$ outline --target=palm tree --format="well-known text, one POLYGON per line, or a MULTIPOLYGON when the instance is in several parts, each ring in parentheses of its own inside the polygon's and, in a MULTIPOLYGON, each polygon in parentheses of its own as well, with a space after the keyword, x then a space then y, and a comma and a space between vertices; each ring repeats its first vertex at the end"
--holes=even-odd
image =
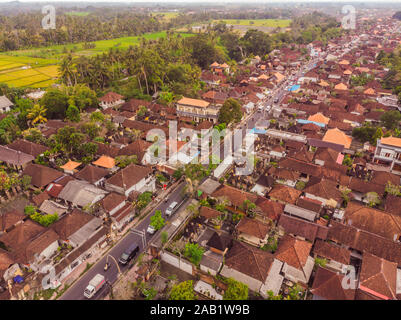
POLYGON ((29 112, 27 116, 28 119, 31 119, 31 124, 33 125, 37 123, 43 123, 47 122, 46 114, 47 110, 46 108, 38 104, 35 104, 29 112))
POLYGON ((60 70, 60 76, 67 85, 71 86, 73 83, 72 84, 72 79, 74 79, 74 84, 76 84, 77 83, 75 65, 71 54, 69 54, 62 60, 59 68, 60 70))

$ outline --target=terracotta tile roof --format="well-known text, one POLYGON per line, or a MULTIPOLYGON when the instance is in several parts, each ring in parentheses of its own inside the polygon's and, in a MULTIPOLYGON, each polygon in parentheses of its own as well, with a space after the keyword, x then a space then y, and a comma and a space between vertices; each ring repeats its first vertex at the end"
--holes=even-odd
POLYGON ((206 245, 210 247, 214 248, 221 251, 225 251, 226 249, 231 247, 233 242, 232 238, 227 235, 222 233, 220 234, 219 234, 216 232, 215 231, 208 241, 206 245))
POLYGON ((326 117, 321 113, 317 113, 308 117, 308 120, 311 121, 312 121, 325 124, 327 125, 328 124, 330 119, 326 117))
POLYGON ((91 183, 94 183, 98 181, 104 177, 109 173, 107 169, 102 168, 88 164, 81 170, 75 174, 74 175, 75 178, 87 181, 91 183))
POLYGON ((21 139, 19 139, 8 145, 6 146, 9 148, 14 150, 24 152, 22 153, 28 154, 34 157, 35 158, 39 155, 44 153, 45 151, 49 149, 48 147, 28 141, 21 139))
POLYGON ((339 152, 330 148, 326 148, 320 147, 319 149, 318 147, 314 155, 314 160, 323 160, 321 161, 336 163, 338 158, 339 152))
POLYGON ((339 90, 348 90, 348 88, 345 84, 341 83, 337 84, 334 88, 334 89, 339 90))
POLYGON ((300 175, 300 173, 288 169, 272 167, 268 169, 268 174, 279 179, 282 179, 291 181, 295 181, 299 179, 300 175))
POLYGON ((62 166, 59 167, 62 169, 67 170, 71 170, 71 171, 75 169, 81 165, 82 163, 77 162, 73 161, 69 160, 71 161, 68 161, 67 163, 62 166))
POLYGON ((41 253, 57 240, 59 240, 59 237, 56 232, 52 229, 46 229, 45 231, 28 242, 25 246, 21 246, 17 251, 15 255, 16 255, 16 260, 26 264, 35 260, 35 255, 41 253))
POLYGON ((385 185, 379 185, 373 182, 368 182, 363 180, 356 177, 352 177, 348 186, 351 190, 365 194, 369 192, 374 192, 379 193, 377 194, 381 196, 384 194, 385 190, 385 185))
POLYGON ((152 143, 141 139, 137 139, 131 143, 127 146, 119 150, 118 155, 129 155, 127 156, 136 155, 139 163, 140 162, 141 162, 143 157, 145 154, 147 150, 152 144, 152 143))
POLYGON ((300 150, 293 151, 288 153, 288 157, 295 159, 300 161, 309 163, 312 162, 314 154, 313 153, 308 151, 304 148, 303 148, 300 150))
POLYGON ((241 220, 236 227, 236 228, 240 233, 244 233, 248 235, 254 236, 260 239, 265 239, 266 236, 270 228, 269 225, 263 223, 255 219, 252 219, 245 217, 241 219, 241 220))
POLYGON ((379 171, 373 171, 373 176, 371 180, 371 182, 379 185, 385 185, 389 182, 390 182, 394 185, 400 185, 400 176, 389 172, 379 171))
POLYGON ((295 159, 287 158, 285 158, 280 160, 278 164, 280 168, 284 168, 296 171, 297 172, 316 177, 320 177, 322 173, 322 169, 321 166, 310 163, 306 163, 295 159))
POLYGON ((352 137, 347 136, 345 133, 340 130, 336 128, 334 129, 328 129, 322 140, 328 142, 344 145, 345 148, 350 148, 352 140, 352 137))
POLYGON ((141 180, 146 177, 152 172, 152 168, 137 165, 131 164, 123 169, 119 171, 114 175, 110 178, 106 180, 107 185, 108 184, 114 185, 122 188, 125 190, 129 189, 132 186, 136 184, 141 180))
POLYGON ((32 178, 31 183, 33 185, 40 188, 45 186, 54 181, 64 175, 63 174, 63 173, 59 171, 42 165, 36 164, 29 164, 25 169, 22 174, 23 175, 27 175, 31 177, 32 178))
POLYGON ((268 252, 245 244, 238 241, 234 241, 231 249, 227 253, 225 257, 225 263, 228 267, 238 271, 251 277, 264 283, 270 271, 270 268, 274 260, 274 258, 272 254, 268 252))
POLYGON ((200 107, 204 108, 209 106, 209 102, 203 100, 188 98, 184 97, 178 101, 177 100, 177 104, 187 105, 191 106, 200 107))
POLYGON ((274 221, 277 221, 282 213, 284 212, 284 205, 275 201, 272 201, 263 197, 259 196, 255 204, 260 209, 263 216, 265 216, 274 221))
POLYGON ((381 144, 389 145, 391 146, 400 147, 401 149, 401 138, 392 137, 392 136, 390 137, 382 137, 380 140, 381 144))
POLYGON ((120 150, 119 148, 108 145, 101 143, 95 142, 98 147, 96 154, 97 155, 105 155, 113 158, 117 157, 120 150))
POLYGON ((205 206, 202 206, 200 209, 200 214, 201 216, 206 218, 207 219, 212 219, 217 217, 221 215, 223 213, 219 211, 205 206))
POLYGON ((103 97, 99 98, 100 101, 108 103, 117 101, 123 99, 123 96, 120 95, 116 93, 112 92, 107 92, 103 97))
POLYGON ((0 277, 3 277, 4 272, 12 265, 15 263, 15 259, 11 253, 1 248, 0 249, 0 277))
POLYGON ((13 165, 20 166, 24 165, 34 160, 33 156, 22 152, 11 149, 5 146, 0 145, 0 161, 3 162, 13 165))
POLYGON ((317 238, 326 239, 328 231, 327 227, 314 223, 292 216, 283 213, 280 217, 279 223, 278 225, 283 228, 286 233, 291 234, 302 237, 308 240, 313 242, 317 238))
POLYGON ((300 240, 286 234, 279 242, 278 248, 275 254, 275 258, 281 261, 286 263, 291 266, 296 268, 302 270, 306 263, 310 252, 312 247, 311 243, 301 240, 300 240))
POLYGON ((75 208, 71 213, 67 214, 57 221, 52 225, 52 229, 59 235, 61 239, 66 240, 73 234, 85 225, 94 218, 94 216, 83 212, 75 208))
POLYGON ((361 271, 359 281, 359 289, 369 294, 385 300, 390 299, 396 299, 397 266, 397 264, 378 257, 368 253, 363 253, 361 271))
MULTIPOLYGON (((32 245, 39 245, 41 241, 33 243, 33 240, 41 234, 47 230, 38 224, 29 220, 28 220, 21 224, 18 224, 15 228, 8 232, 0 236, 0 241, 4 243, 7 247, 11 248, 11 252, 15 257, 16 261, 22 263, 28 263, 27 258, 29 258, 27 253, 32 252, 31 249, 32 245)), ((43 243, 47 244, 47 240, 43 243)), ((35 251, 38 253, 40 251, 35 251)))
POLYGON ((256 202, 257 198, 257 196, 251 193, 246 192, 227 185, 222 185, 210 195, 215 198, 227 198, 231 203, 233 205, 237 207, 241 206, 245 200, 248 200, 254 203, 256 202))
POLYGON ((321 257, 341 263, 345 265, 349 265, 351 256, 351 251, 347 250, 347 249, 318 239, 315 243, 313 251, 313 253, 321 257))
POLYGON ((396 235, 398 239, 401 235, 401 217, 396 215, 391 214, 383 211, 368 207, 359 204, 354 202, 350 202, 347 207, 345 211, 344 217, 344 221, 350 223, 357 228, 379 235, 386 238, 393 241, 396 235), (387 226, 384 229, 383 226, 387 226))
POLYGON ((141 106, 149 107, 151 103, 149 101, 137 99, 130 99, 130 100, 126 102, 121 106, 120 110, 124 111, 135 112, 140 109, 138 108, 141 106))
POLYGON ((385 211, 398 216, 401 216, 401 197, 395 196, 388 194, 387 194, 385 202, 385 211))
POLYGON ((338 202, 342 202, 342 195, 340 191, 337 187, 337 183, 333 181, 326 179, 323 178, 317 183, 310 185, 309 182, 303 191, 310 194, 317 196, 321 198, 329 200, 332 199, 338 202))
POLYGON ((357 250, 363 252, 365 251, 390 261, 395 262, 401 267, 401 244, 375 234, 362 230, 356 228, 352 226, 347 225, 331 220, 328 236, 328 240, 334 241, 338 243, 343 244, 357 250))
POLYGON ((6 211, 8 212, 3 212, 0 216, 0 231, 4 231, 15 225, 16 223, 22 221, 25 217, 26 219, 26 215, 21 212, 15 211, 6 211))
POLYGON ((289 187, 284 185, 278 185, 274 187, 273 188, 269 193, 270 198, 279 200, 280 201, 291 204, 295 204, 302 192, 294 188, 289 187))
POLYGON ((320 201, 313 199, 312 199, 305 197, 302 197, 298 198, 296 205, 302 208, 313 211, 319 213, 321 210, 322 204, 320 201))
POLYGON ((311 290, 311 293, 314 295, 327 300, 354 300, 355 296, 355 289, 343 289, 342 283, 344 275, 339 274, 325 268, 319 266, 317 270, 311 290))
POLYGON ((109 169, 113 168, 115 165, 115 161, 113 158, 103 155, 97 160, 91 163, 97 166, 102 167, 109 169))
POLYGON ((109 193, 106 197, 102 199, 102 205, 104 209, 108 212, 112 211, 114 209, 119 205, 126 200, 126 197, 122 195, 116 193, 114 192, 109 193))
POLYGON ((37 207, 41 207, 40 206, 44 201, 49 199, 50 198, 48 193, 46 192, 41 192, 40 194, 36 195, 32 198, 32 200, 37 207))

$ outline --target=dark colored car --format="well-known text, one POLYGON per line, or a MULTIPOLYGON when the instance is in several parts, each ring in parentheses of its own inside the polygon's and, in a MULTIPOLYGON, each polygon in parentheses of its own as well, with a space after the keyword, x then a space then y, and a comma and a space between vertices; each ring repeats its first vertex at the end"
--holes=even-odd
POLYGON ((139 250, 139 246, 137 244, 133 244, 126 250, 124 252, 119 259, 119 261, 122 265, 126 265, 127 263, 133 259, 139 250))

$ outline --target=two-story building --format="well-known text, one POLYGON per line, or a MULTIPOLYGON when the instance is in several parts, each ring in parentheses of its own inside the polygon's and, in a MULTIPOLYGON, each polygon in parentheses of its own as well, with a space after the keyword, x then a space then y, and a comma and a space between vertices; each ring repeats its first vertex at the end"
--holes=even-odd
POLYGON ((384 137, 377 140, 377 144, 374 156, 374 161, 385 164, 389 165, 392 173, 399 174, 401 175, 401 138, 391 137, 384 137))
POLYGON ((218 119, 219 112, 219 108, 215 106, 204 100, 194 99, 184 97, 176 103, 177 113, 178 116, 189 117, 193 119, 194 121, 199 122, 204 120, 208 120, 216 123, 218 119))

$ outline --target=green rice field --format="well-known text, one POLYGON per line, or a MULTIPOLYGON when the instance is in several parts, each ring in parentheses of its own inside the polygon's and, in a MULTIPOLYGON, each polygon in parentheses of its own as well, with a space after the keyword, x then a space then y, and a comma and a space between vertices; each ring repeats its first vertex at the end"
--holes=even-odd
MULTIPOLYGON (((73 55, 93 55, 100 54, 107 51, 112 48, 126 49, 139 43, 141 37, 123 37, 114 39, 91 42, 95 44, 94 48, 84 48, 85 43, 81 43, 62 45, 57 45, 46 47, 28 49, 24 50, 12 51, 2 54, 0 52, 0 83, 5 83, 12 87, 22 87, 45 88, 56 82, 58 77, 58 63, 68 51, 72 51, 73 55)), ((155 40, 166 36, 166 32, 156 32, 158 33, 145 34, 143 37, 150 40, 155 40)), ((186 37, 192 34, 182 33, 181 36, 186 37)))

